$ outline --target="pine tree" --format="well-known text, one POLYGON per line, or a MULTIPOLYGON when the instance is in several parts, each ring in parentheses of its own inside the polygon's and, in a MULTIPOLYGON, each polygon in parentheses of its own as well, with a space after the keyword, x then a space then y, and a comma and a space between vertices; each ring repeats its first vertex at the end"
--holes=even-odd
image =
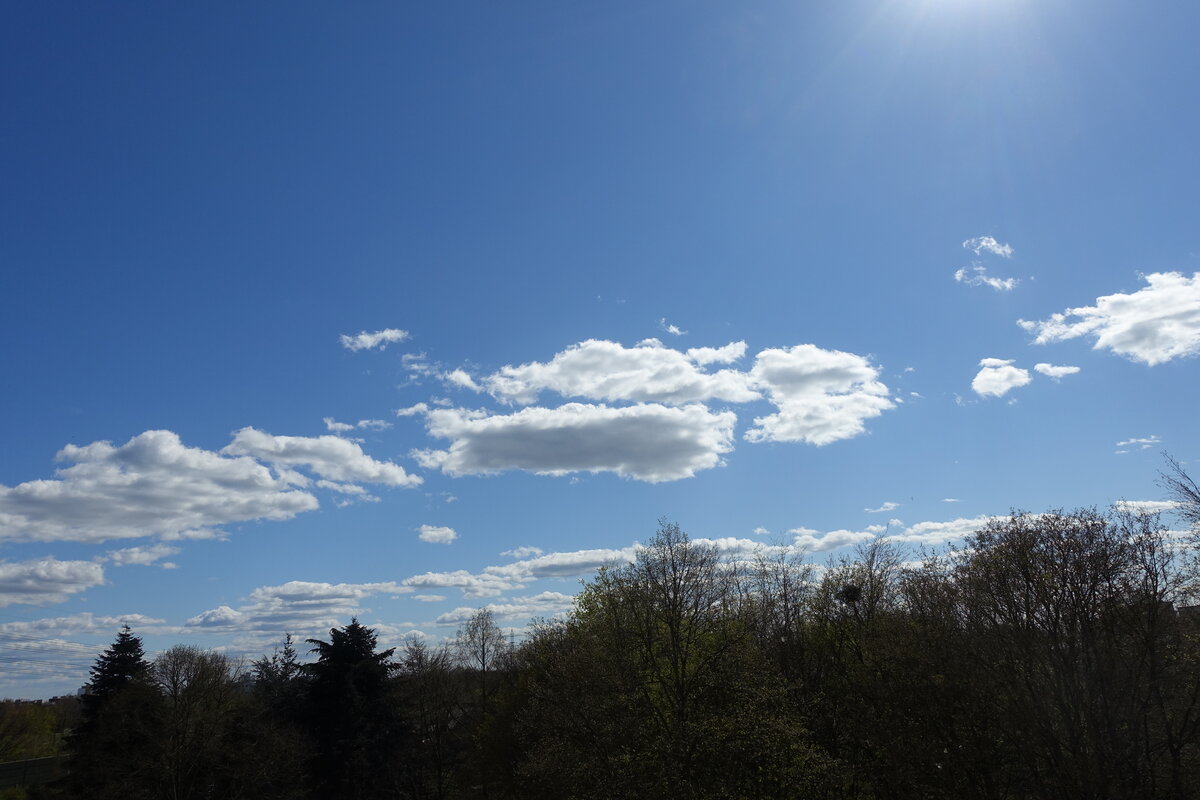
POLYGON ((86 714, 89 704, 94 708, 123 688, 134 681, 144 677, 149 666, 145 658, 141 639, 133 634, 129 626, 125 625, 118 634, 115 642, 97 658, 96 664, 91 668, 87 694, 84 705, 86 714))
POLYGON ((348 626, 330 629, 330 640, 307 639, 319 660, 303 667, 310 678, 308 689, 308 723, 316 748, 313 771, 317 796, 369 798, 392 796, 401 766, 398 762, 406 728, 399 716, 392 675, 400 666, 391 660, 395 648, 376 653, 377 635, 353 618, 348 626))
POLYGON ((69 796, 131 800, 153 797, 157 768, 156 747, 162 738, 160 696, 149 680, 150 665, 145 659, 141 640, 126 625, 118 634, 116 641, 98 657, 81 703, 81 722, 72 733, 69 742, 71 765, 65 788, 69 796), (114 764, 124 764, 121 769, 114 768, 114 764))

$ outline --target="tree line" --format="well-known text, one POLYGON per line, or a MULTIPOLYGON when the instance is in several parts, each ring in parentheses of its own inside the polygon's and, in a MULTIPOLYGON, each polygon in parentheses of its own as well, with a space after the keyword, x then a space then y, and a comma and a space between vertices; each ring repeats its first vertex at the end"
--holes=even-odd
MULTIPOLYGON (((180 645, 148 662, 136 634, 126 629, 97 661, 70 743, 70 774, 58 785, 33 790, 39 796, 106 798, 402 798, 448 800, 452 798, 855 798, 863 800, 984 799, 1200 798, 1200 615, 1196 541, 1162 525, 1158 517, 1124 511, 1075 510, 1013 515, 991 522, 955 547, 911 561, 896 544, 881 538, 822 568, 786 555, 735 560, 665 522, 632 563, 599 570, 562 618, 536 621, 524 641, 511 646, 485 608, 446 646, 411 640, 400 648, 379 650, 375 632, 354 620, 306 643, 314 658, 304 664, 291 638, 241 674, 225 655, 180 645)), ((1200 523, 1200 491, 1179 469, 1171 485, 1189 522, 1200 523)))

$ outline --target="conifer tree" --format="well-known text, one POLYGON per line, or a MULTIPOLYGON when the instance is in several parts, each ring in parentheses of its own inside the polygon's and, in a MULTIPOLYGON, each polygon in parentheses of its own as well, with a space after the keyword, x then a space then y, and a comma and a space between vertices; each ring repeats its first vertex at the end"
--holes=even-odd
POLYGON ((118 634, 115 642, 99 656, 90 671, 90 678, 82 703, 84 727, 92 725, 105 703, 123 689, 146 675, 149 665, 145 659, 141 638, 133 634, 129 626, 125 625, 118 634))

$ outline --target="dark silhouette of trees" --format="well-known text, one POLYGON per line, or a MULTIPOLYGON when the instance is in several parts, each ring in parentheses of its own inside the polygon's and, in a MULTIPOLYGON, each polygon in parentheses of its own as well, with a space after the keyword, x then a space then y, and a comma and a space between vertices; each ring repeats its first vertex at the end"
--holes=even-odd
POLYGON ((145 659, 141 640, 125 625, 111 646, 98 657, 81 702, 81 720, 69 739, 70 773, 66 782, 69 795, 132 800, 155 797, 161 773, 154 757, 162 738, 160 698, 149 680, 150 665, 145 659))
POLYGON ((394 796, 405 781, 400 757, 408 729, 399 713, 392 674, 400 667, 392 659, 394 648, 376 652, 377 636, 373 630, 362 625, 354 618, 346 627, 330 629, 330 640, 307 639, 318 660, 304 666, 309 678, 306 717, 307 726, 315 748, 312 763, 313 793, 322 798, 344 798, 358 800, 394 796))
MULTIPOLYGON (((309 643, 316 659, 304 665, 290 642, 252 663, 251 684, 225 656, 188 647, 171 648, 147 665, 140 642, 127 628, 97 661, 70 746, 72 769, 61 796, 94 798, 406 798, 413 800, 596 798, 852 798, 856 800, 1126 800, 1200 799, 1200 579, 1195 536, 1169 530, 1155 515, 1085 510, 1010 515, 988 523, 957 546, 915 556, 885 536, 819 568, 789 553, 724 555, 665 521, 631 563, 606 567, 584 585, 570 614, 536 622, 519 645, 507 643, 492 612, 482 608, 447 645, 409 640, 399 657, 356 619, 309 643)), ((1200 491, 1175 462, 1165 481, 1189 521, 1200 521, 1200 491)), ((21 731, 17 717, 0 717, 0 731, 21 731)))

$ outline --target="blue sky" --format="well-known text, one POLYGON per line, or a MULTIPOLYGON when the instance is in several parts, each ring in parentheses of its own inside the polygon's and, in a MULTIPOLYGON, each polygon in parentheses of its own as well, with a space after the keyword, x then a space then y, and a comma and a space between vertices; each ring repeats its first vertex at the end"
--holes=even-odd
POLYGON ((43 696, 79 687, 94 653, 127 620, 153 650, 181 642, 261 654, 288 631, 315 636, 356 614, 392 644, 416 630, 438 641, 470 610, 489 604, 509 627, 559 612, 595 565, 622 558, 665 516, 736 555, 760 546, 803 548, 819 563, 879 534, 913 549, 944 545, 995 513, 1165 499, 1156 482, 1163 449, 1186 463, 1200 451, 1194 415, 1200 331, 1197 5, 1067 0, 852 0, 836 3, 642 3, 234 4, 182 7, 11 4, 1 11, 0 324, 4 345, 0 479, 0 695, 43 696))

